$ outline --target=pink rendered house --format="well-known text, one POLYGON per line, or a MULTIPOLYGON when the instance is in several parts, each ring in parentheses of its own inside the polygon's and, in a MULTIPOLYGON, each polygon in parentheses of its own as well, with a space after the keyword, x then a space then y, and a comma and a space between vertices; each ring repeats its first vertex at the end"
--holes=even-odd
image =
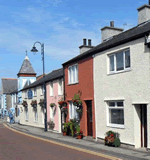
POLYGON ((58 102, 62 97, 63 99, 63 70, 62 68, 57 70, 52 71, 49 75, 49 82, 48 80, 46 84, 47 94, 46 92, 47 100, 47 121, 49 121, 51 119, 55 124, 55 125, 53 129, 53 130, 57 132, 61 132, 61 111, 59 107, 58 102), (51 103, 55 103, 55 106, 53 107, 50 106, 51 103))

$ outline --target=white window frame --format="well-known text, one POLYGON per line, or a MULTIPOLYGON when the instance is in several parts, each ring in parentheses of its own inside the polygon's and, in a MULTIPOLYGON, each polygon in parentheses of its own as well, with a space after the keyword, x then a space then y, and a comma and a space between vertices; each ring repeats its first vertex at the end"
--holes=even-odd
POLYGON ((58 82, 58 95, 63 95, 63 79, 59 79, 58 82))
POLYGON ((54 94, 54 86, 53 81, 49 83, 51 84, 48 86, 50 86, 49 90, 50 88, 50 96, 53 96, 54 94))
POLYGON ((79 116, 76 110, 76 106, 74 106, 72 101, 69 101, 69 119, 74 119, 74 118, 78 119, 79 117, 79 116))
POLYGON ((36 86, 33 90, 34 96, 35 98, 37 95, 37 90, 36 86))
POLYGON ((25 90, 25 99, 29 98, 28 97, 28 92, 29 91, 25 90))
POLYGON ((25 120, 28 121, 29 117, 28 112, 28 108, 24 108, 25 112, 25 120))
POLYGON ((111 100, 106 102, 107 104, 107 110, 106 114, 107 120, 107 126, 113 127, 116 128, 125 128, 125 124, 124 126, 125 122, 125 116, 123 117, 124 119, 124 124, 118 124, 110 123, 110 114, 109 110, 112 109, 122 109, 124 113, 124 101, 120 100, 113 100, 115 101, 111 100), (117 107, 117 102, 123 102, 123 106, 119 107, 117 107), (114 102, 115 104, 116 105, 112 107, 110 106, 109 105, 110 102, 114 102))
POLYGON ((44 95, 44 88, 42 84, 41 89, 41 95, 44 95))
POLYGON ((38 110, 36 109, 34 109, 34 122, 38 122, 38 110))
POLYGON ((78 64, 74 64, 74 65, 68 67, 68 84, 73 84, 78 83, 78 64), (73 74, 73 67, 75 67, 75 71, 73 76, 73 74), (71 72, 71 73, 70 74, 70 72, 71 72), (74 78, 74 76, 75 76, 75 77, 74 78))
POLYGON ((111 54, 108 55, 109 61, 108 59, 109 63, 109 66, 108 64, 109 68, 108 70, 110 74, 113 73, 117 73, 126 71, 131 70, 131 55, 130 58, 130 67, 127 67, 126 69, 125 64, 125 52, 128 51, 129 51, 130 54, 130 49, 124 49, 126 50, 119 51, 115 53, 111 54), (123 53, 123 70, 121 70, 117 71, 117 61, 116 54, 119 53, 123 53), (110 71, 110 65, 111 67, 110 61, 110 57, 113 56, 114 56, 114 70, 112 71, 110 71))

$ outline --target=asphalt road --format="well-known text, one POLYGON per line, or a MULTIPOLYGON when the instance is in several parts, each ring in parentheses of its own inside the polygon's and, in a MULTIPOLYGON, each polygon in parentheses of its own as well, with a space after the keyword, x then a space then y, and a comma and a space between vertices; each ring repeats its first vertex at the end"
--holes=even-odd
POLYGON ((68 148, 67 147, 54 144, 37 139, 24 135, 15 132, 7 128, 1 123, 0 126, 0 160, 35 160, 33 159, 40 160, 87 160, 108 160, 108 159, 104 157, 98 156, 80 151, 68 148))

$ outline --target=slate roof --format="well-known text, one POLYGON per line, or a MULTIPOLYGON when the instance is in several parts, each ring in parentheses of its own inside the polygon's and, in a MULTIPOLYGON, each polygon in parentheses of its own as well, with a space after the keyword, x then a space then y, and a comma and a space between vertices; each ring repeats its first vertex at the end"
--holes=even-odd
MULTIPOLYGON (((63 68, 55 70, 54 70, 45 76, 45 82, 51 81, 59 78, 63 77, 63 68)), ((19 91, 21 91, 31 88, 38 86, 43 84, 43 78, 40 78, 40 79, 34 82, 28 86, 25 87, 21 90, 19 91)))
POLYGON ((17 81, 17 79, 9 78, 2 78, 2 84, 3 90, 3 94, 11 94, 11 92, 15 91, 13 90, 17 90, 18 79, 17 81))
POLYGON ((26 56, 24 60, 22 65, 18 74, 36 74, 30 62, 28 57, 26 56))
POLYGON ((143 37, 150 32, 150 21, 147 21, 143 23, 138 25, 137 26, 123 32, 119 34, 114 36, 110 39, 105 42, 103 42, 91 49, 71 59, 62 64, 63 66, 67 64, 71 63, 84 58, 89 56, 93 56, 91 55, 96 54, 103 51, 119 45, 136 39, 143 37))

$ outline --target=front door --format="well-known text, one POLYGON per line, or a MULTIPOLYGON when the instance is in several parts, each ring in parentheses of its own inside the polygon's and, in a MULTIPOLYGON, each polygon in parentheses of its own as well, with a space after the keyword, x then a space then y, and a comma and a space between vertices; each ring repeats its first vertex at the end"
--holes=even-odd
POLYGON ((87 109, 87 135, 89 136, 93 136, 93 129, 92 126, 93 128, 93 123, 92 110, 92 101, 90 100, 88 101, 86 101, 87 109))
POLYGON ((141 113, 141 117, 140 115, 141 119, 141 147, 147 147, 147 105, 143 104, 140 105, 141 113))

